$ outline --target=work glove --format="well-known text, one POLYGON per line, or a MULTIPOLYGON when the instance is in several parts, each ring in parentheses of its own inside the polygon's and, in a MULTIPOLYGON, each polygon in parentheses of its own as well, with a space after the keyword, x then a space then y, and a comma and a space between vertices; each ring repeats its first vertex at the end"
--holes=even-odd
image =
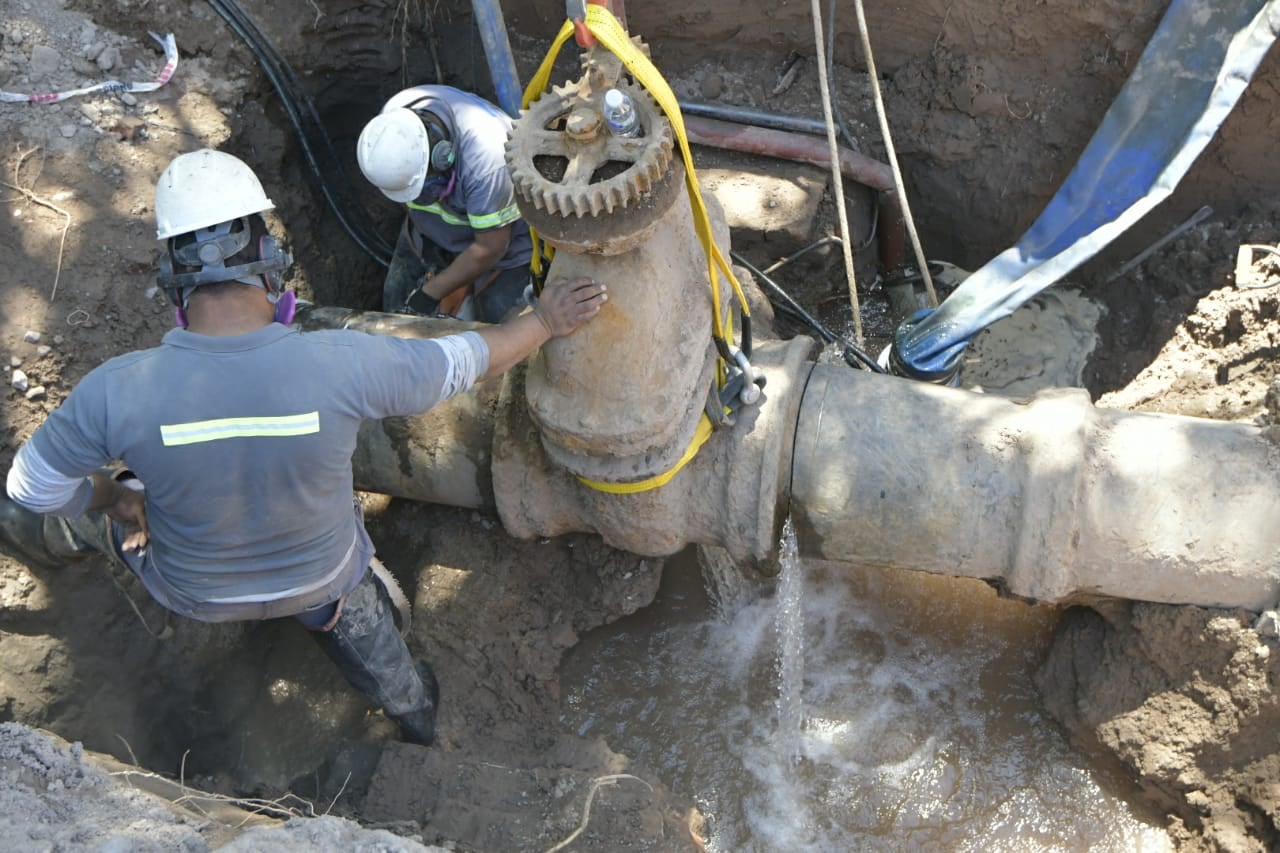
POLYGON ((431 296, 420 289, 415 289, 405 302, 405 310, 410 313, 428 317, 434 316, 438 311, 440 300, 431 296))

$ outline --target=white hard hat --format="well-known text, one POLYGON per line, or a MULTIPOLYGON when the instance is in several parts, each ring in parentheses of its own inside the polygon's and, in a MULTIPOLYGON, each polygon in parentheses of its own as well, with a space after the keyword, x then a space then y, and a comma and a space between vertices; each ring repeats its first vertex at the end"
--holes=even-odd
POLYGON ((250 167, 232 155, 208 148, 175 157, 165 169, 157 184, 155 194, 155 209, 157 224, 157 238, 163 240, 271 209, 275 206, 266 195, 260 182, 250 167))
POLYGON ((405 107, 386 110, 371 120, 362 131, 357 144, 357 157, 360 168, 365 177, 389 198, 400 203, 411 202, 421 194, 429 169, 429 140, 426 128, 417 114, 405 107))

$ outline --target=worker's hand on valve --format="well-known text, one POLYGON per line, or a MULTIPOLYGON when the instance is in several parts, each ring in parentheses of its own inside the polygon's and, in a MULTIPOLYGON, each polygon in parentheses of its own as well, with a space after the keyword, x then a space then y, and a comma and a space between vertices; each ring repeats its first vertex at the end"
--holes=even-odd
POLYGON ((605 285, 584 277, 570 279, 560 278, 546 283, 533 309, 534 313, 542 323, 551 337, 560 337, 568 334, 599 313, 608 298, 605 285))

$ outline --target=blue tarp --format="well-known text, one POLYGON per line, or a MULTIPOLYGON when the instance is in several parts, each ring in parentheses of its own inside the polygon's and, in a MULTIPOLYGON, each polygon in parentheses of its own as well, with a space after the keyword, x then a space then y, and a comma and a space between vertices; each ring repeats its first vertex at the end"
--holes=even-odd
POLYGON ((1170 195, 1234 106, 1280 30, 1280 0, 1173 0, 1134 70, 1067 179, 1034 224, 1017 243, 971 275, 937 310, 918 314, 897 330, 893 346, 896 371, 919 379, 938 380, 954 374, 964 350, 973 336, 1085 262, 1170 195))

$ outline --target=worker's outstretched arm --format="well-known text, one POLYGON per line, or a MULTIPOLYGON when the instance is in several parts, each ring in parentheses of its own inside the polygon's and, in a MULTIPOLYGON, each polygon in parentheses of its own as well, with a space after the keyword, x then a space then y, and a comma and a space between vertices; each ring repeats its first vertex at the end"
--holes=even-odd
POLYGON ((599 313, 607 298, 606 287, 586 278, 552 280, 545 285, 536 305, 533 309, 499 325, 482 328, 476 331, 485 341, 489 350, 489 366, 482 379, 498 376, 522 360, 551 338, 567 335, 599 313))

